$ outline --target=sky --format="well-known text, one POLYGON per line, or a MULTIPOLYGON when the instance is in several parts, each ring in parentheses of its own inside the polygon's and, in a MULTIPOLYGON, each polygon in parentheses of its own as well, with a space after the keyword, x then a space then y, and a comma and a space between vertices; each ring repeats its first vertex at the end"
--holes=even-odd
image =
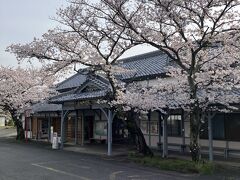
POLYGON ((66 0, 0 0, 0 65, 5 65, 14 66, 18 65, 15 56, 5 51, 6 47, 14 43, 24 43, 31 42, 34 37, 40 37, 44 33, 50 28, 56 26, 56 22, 53 21, 49 18, 55 16, 56 10, 58 8, 62 5, 66 5, 66 0))
MULTIPOLYGON (((18 64, 15 56, 5 51, 6 47, 12 44, 19 43, 28 43, 32 41, 34 37, 40 38, 43 33, 47 32, 48 29, 53 28, 57 25, 57 22, 51 20, 51 17, 54 17, 58 8, 66 6, 68 4, 66 0, 0 0, 0 65, 9 66, 17 66, 18 64)), ((145 52, 153 51, 155 49, 148 47, 137 47, 130 50, 124 54, 122 58, 127 57, 145 52)))

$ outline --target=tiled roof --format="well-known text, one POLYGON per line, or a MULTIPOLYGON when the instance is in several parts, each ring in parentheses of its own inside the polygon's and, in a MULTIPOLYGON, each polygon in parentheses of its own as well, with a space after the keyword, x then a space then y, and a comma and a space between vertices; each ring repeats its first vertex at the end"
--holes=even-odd
POLYGON ((105 88, 109 87, 109 81, 106 79, 100 76, 96 75, 94 76, 92 75, 88 77, 88 80, 92 82, 101 88, 105 88))
MULTIPOLYGON (((105 96, 110 89, 108 80, 98 75, 92 75, 88 74, 88 70, 86 69, 80 71, 75 75, 69 78, 61 83, 57 86, 57 90, 60 91, 64 89, 73 89, 65 93, 61 93, 60 95, 51 98, 50 102, 55 103, 60 103, 66 101, 82 100, 98 98, 105 96), (101 90, 92 92, 79 92, 78 88, 84 87, 84 84, 87 84, 89 81, 99 86, 101 90)), ((117 61, 116 65, 131 70, 126 72, 117 74, 117 77, 122 80, 126 80, 145 77, 154 75, 158 75, 166 73, 165 68, 167 65, 169 60, 166 54, 159 51, 152 52, 127 58, 123 59, 117 61)))
MULTIPOLYGON (((210 106, 221 106, 221 104, 224 105, 224 104, 222 100, 225 98, 227 98, 228 99, 226 104, 225 105, 228 105, 228 102, 230 105, 235 104, 239 104, 240 100, 240 90, 235 88, 228 91, 220 91, 218 92, 219 100, 217 97, 212 103, 211 101, 210 106)), ((174 99, 170 101, 169 100, 169 105, 168 105, 170 109, 174 109, 180 107, 188 107, 190 104, 190 102, 189 102, 184 99, 174 99)), ((199 97, 200 98, 204 98, 203 91, 199 90, 197 93, 199 97)))
POLYGON ((62 105, 54 104, 50 104, 46 102, 42 102, 40 103, 39 103, 32 105, 30 109, 31 109, 32 113, 47 112, 61 111, 62 109, 62 105))
POLYGON ((82 100, 93 99, 103 97, 107 94, 108 90, 103 90, 99 91, 90 92, 80 93, 76 93, 78 94, 72 93, 66 94, 54 97, 49 101, 52 103, 60 103, 70 101, 77 101, 82 100))
MULTIPOLYGON (((152 52, 127 58, 118 60, 116 64, 118 66, 125 68, 130 71, 128 71, 123 73, 118 73, 117 76, 119 79, 124 80, 132 79, 151 76, 156 75, 158 75, 166 73, 165 67, 167 66, 169 59, 167 55, 159 51, 155 51, 153 52, 152 52)), ((89 78, 88 73, 89 73, 88 68, 86 68, 81 70, 76 74, 67 79, 56 86, 56 90, 58 91, 62 91, 66 89, 72 89, 78 87, 79 87, 89 78)), ((107 80, 100 76, 99 75, 98 84, 102 80, 106 84, 107 80)))
POLYGON ((141 55, 139 55, 123 59, 118 61, 117 64, 118 65, 131 71, 129 71, 124 73, 120 73, 119 72, 118 77, 123 80, 132 79, 150 76, 164 74, 166 73, 166 69, 165 69, 169 62, 169 58, 168 57, 165 53, 159 51, 155 51, 153 52, 148 53, 141 55))
POLYGON ((60 90, 75 88, 81 86, 86 80, 88 75, 87 74, 87 70, 84 69, 80 71, 74 75, 58 84, 57 83, 56 90, 58 91, 62 91, 60 90))
POLYGON ((90 75, 88 75, 88 77, 86 81, 78 87, 74 89, 64 93, 62 93, 59 95, 51 98, 50 101, 52 103, 60 103, 68 101, 81 100, 91 99, 103 97, 110 91, 110 89, 108 81, 104 78, 100 76, 90 75), (80 92, 90 83, 94 84, 101 90, 90 92, 80 92))

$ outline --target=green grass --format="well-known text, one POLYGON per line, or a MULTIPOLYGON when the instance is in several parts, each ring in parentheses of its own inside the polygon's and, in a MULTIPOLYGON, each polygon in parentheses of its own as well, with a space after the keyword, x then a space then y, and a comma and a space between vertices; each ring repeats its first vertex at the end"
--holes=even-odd
POLYGON ((174 171, 184 173, 193 173, 208 174, 208 175, 213 173, 215 168, 214 164, 206 162, 202 162, 196 163, 192 161, 179 159, 172 158, 168 158, 166 159, 159 156, 149 157, 145 157, 132 153, 130 154, 129 155, 129 159, 137 163, 152 167, 154 167, 158 168, 162 170, 174 171))
POLYGON ((239 179, 240 175, 240 167, 236 166, 228 166, 230 165, 216 163, 215 168, 216 166, 214 173, 217 174, 225 180, 232 180, 239 179))

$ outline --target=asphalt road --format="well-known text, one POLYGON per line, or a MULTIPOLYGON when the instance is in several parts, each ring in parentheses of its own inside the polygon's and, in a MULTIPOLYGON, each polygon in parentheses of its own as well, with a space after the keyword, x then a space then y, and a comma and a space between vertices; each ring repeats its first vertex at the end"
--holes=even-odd
POLYGON ((105 156, 97 156, 59 150, 52 150, 49 145, 32 142, 24 143, 26 142, 17 142, 14 137, 15 129, 11 129, 0 128, 0 180, 177 180, 194 179, 198 180, 202 179, 206 180, 219 179, 225 179, 223 176, 216 178, 209 176, 204 176, 183 174, 172 172, 161 171, 153 168, 149 168, 127 161, 120 157, 113 157, 109 158, 105 156))
POLYGON ((187 175, 169 172, 160 171, 152 168, 148 168, 132 163, 127 162, 117 158, 111 158, 89 155, 71 152, 56 150, 52 150, 47 146, 30 143, 26 144, 17 142, 13 139, 9 138, 0 138, 0 180, 72 180, 78 179, 83 180, 123 180, 127 179, 136 180, 154 180, 169 179, 173 180, 192 179, 196 179, 195 175, 187 175))

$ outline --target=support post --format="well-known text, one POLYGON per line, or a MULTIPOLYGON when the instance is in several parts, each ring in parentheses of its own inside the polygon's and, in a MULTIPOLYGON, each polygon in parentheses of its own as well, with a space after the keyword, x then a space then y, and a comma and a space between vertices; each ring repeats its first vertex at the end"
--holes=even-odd
POLYGON ((212 118, 213 116, 208 113, 208 132, 209 146, 209 161, 211 161, 212 163, 213 159, 213 142, 212 127, 212 118))
POLYGON ((77 144, 77 140, 78 126, 78 112, 76 109, 75 124, 74 122, 75 128, 75 146, 77 144))
POLYGON ((25 139, 27 144, 28 138, 28 121, 27 123, 28 119, 25 114, 25 139))
POLYGON ((108 146, 108 150, 107 155, 110 156, 112 155, 112 124, 115 114, 111 109, 110 110, 109 108, 107 113, 103 108, 100 108, 101 110, 104 114, 108 121, 107 141, 108 146))
POLYGON ((167 130, 167 118, 168 116, 167 115, 163 115, 163 150, 162 157, 165 158, 168 156, 168 145, 167 130))
POLYGON ((82 132, 81 139, 82 137, 81 144, 83 147, 84 143, 84 111, 82 111, 81 118, 81 134, 82 132))
POLYGON ((39 121, 37 117, 37 136, 36 134, 37 138, 37 142, 39 139, 39 121))
POLYGON ((61 142, 60 149, 63 149, 64 145, 65 135, 65 119, 66 115, 70 112, 68 110, 64 113, 63 109, 61 115, 61 142))
POLYGON ((61 116, 61 142, 60 149, 63 149, 64 145, 63 143, 64 129, 64 112, 62 109, 61 116))
POLYGON ((229 148, 229 142, 230 141, 226 140, 226 146, 224 152, 224 158, 227 159, 228 159, 229 155, 229 150, 228 152, 229 148))
POLYGON ((30 116, 29 122, 30 120, 29 125, 30 133, 30 137, 32 140, 32 133, 33 135, 32 128, 32 116, 30 116))
POLYGON ((149 111, 148 114, 148 134, 149 138, 148 141, 149 141, 148 144, 150 148, 151 146, 151 111, 149 111))
POLYGON ((184 112, 184 110, 182 110, 181 121, 181 127, 182 141, 181 152, 184 153, 185 151, 186 146, 185 139, 185 122, 186 116, 184 112))
POLYGON ((161 131, 162 133, 161 124, 161 114, 162 113, 158 112, 158 147, 161 152, 161 146, 162 148, 161 141, 161 131))
POLYGON ((108 120, 108 139, 107 137, 108 141, 108 151, 107 155, 110 156, 112 155, 112 123, 113 115, 111 110, 109 108, 108 113, 108 118, 107 116, 108 120))
POLYGON ((51 121, 50 112, 48 115, 48 140, 50 143, 51 139, 51 121))

